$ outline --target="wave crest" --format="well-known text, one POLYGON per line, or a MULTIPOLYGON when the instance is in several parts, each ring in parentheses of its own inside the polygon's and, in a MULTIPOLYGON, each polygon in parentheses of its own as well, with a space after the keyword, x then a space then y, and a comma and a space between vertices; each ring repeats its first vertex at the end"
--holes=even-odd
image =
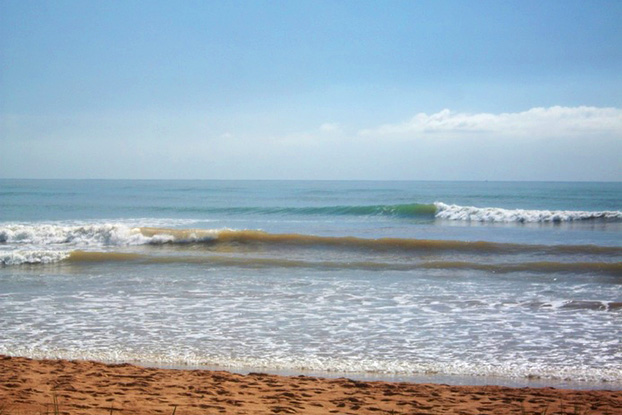
POLYGON ((622 221, 622 212, 618 211, 572 211, 550 210, 538 210, 508 209, 492 207, 481 208, 470 206, 450 205, 440 202, 435 202, 435 206, 437 210, 435 217, 439 219, 473 222, 508 223, 555 223, 594 220, 605 221, 622 221))
POLYGON ((8 266, 12 265, 31 264, 49 264, 58 262, 70 257, 70 252, 60 251, 34 250, 30 251, 22 250, 16 251, 0 252, 0 265, 4 265, 8 266))
POLYGON ((0 243, 5 243, 37 245, 70 245, 74 246, 129 245, 146 243, 144 237, 138 229, 118 224, 87 225, 81 226, 65 226, 41 224, 35 225, 10 225, 0 228, 0 243))
POLYGON ((132 227, 120 224, 104 224, 77 226, 66 226, 43 224, 35 225, 9 225, 0 228, 0 242, 22 246, 52 246, 56 245, 78 247, 124 246, 171 243, 200 242, 215 238, 220 230, 199 230, 185 229, 181 230, 145 227, 132 227))

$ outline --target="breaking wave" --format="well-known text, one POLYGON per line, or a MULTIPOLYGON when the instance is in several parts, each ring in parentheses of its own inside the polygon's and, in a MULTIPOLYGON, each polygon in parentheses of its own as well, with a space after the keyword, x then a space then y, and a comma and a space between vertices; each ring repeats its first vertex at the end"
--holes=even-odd
POLYGON ((200 213, 205 215, 216 214, 247 215, 263 215, 342 216, 382 216, 399 218, 429 220, 439 219, 455 221, 501 223, 553 223, 587 221, 617 222, 622 221, 622 211, 591 211, 545 210, 511 209, 496 207, 484 207, 464 206, 439 202, 428 204, 415 203, 407 204, 369 205, 314 206, 306 207, 238 207, 216 208, 187 208, 193 213, 200 213))
MULTIPOLYGON (((247 254, 252 251, 280 252, 279 257, 287 258, 289 251, 329 250, 333 253, 359 252, 383 255, 405 254, 475 254, 514 255, 518 254, 541 255, 580 255, 584 257, 602 256, 610 259, 622 256, 622 247, 615 247, 591 245, 546 245, 476 241, 414 239, 402 238, 382 238, 372 239, 348 236, 324 236, 300 234, 278 234, 255 230, 209 229, 174 229, 150 227, 132 227, 120 224, 106 224, 82 226, 45 225, 8 225, 0 228, 0 265, 37 264, 48 264, 69 259, 74 261, 78 259, 95 261, 103 259, 97 252, 103 251, 107 255, 122 255, 113 259, 120 260, 134 259, 133 253, 115 253, 119 247, 175 245, 177 252, 193 252, 200 245, 205 253, 247 254)), ((474 268, 486 270, 487 265, 467 264, 453 260, 441 263, 416 264, 416 268, 474 268)), ((581 264, 553 264, 545 262, 534 262, 527 266, 531 269, 561 271, 566 268, 581 269, 581 264)), ((596 264, 584 265, 595 272, 600 269, 619 274, 621 266, 617 265, 596 264)), ((507 264, 488 271, 495 272, 511 272, 520 270, 521 266, 507 264)), ((364 265, 373 268, 373 263, 364 265)))
POLYGON ((150 245, 173 244, 265 244, 293 246, 326 246, 348 248, 364 248, 374 250, 414 250, 433 251, 442 250, 471 252, 472 251, 498 253, 523 251, 541 251, 571 253, 622 253, 622 248, 591 245, 573 245, 551 246, 475 241, 410 239, 406 238, 383 238, 371 239, 347 236, 325 236, 298 234, 273 234, 261 230, 207 229, 176 229, 149 227, 133 227, 117 224, 104 224, 83 226, 31 225, 11 225, 0 228, 0 244, 10 244, 16 246, 89 247, 150 245))
POLYGON ((458 221, 500 223, 557 223, 566 222, 589 221, 617 222, 622 220, 622 211, 577 211, 543 210, 506 209, 491 207, 480 208, 470 206, 450 205, 439 202, 434 203, 436 210, 435 217, 439 219, 458 221))
POLYGON ((167 243, 174 242, 198 241, 216 237, 219 231, 215 230, 183 230, 132 227, 121 224, 97 224, 81 226, 65 226, 45 224, 29 225, 18 224, 0 227, 0 243, 6 243, 18 245, 57 246, 94 247, 107 246, 124 246, 167 243))
POLYGON ((66 251, 33 250, 19 250, 15 251, 0 251, 0 265, 4 265, 8 266, 12 265, 31 264, 46 264, 55 263, 63 260, 69 258, 71 253, 66 251))

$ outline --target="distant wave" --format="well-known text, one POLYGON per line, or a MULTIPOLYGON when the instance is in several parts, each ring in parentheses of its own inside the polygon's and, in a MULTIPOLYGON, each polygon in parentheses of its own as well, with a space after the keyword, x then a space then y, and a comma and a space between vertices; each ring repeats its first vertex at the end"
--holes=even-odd
POLYGON ((323 207, 295 208, 296 213, 311 214, 351 215, 366 216, 379 216, 418 217, 428 217, 433 218, 437 211, 437 207, 433 204, 418 204, 377 205, 345 206, 323 207))
MULTIPOLYGON (((209 219, 215 215, 236 216, 256 215, 279 216, 335 216, 382 217, 431 221, 436 219, 454 221, 490 223, 554 223, 588 221, 609 222, 622 222, 622 211, 586 211, 552 210, 509 209, 498 207, 478 207, 444 203, 439 201, 429 204, 421 203, 374 205, 301 206, 243 207, 197 207, 193 206, 183 207, 166 207, 158 208, 163 212, 169 212, 175 215, 181 213, 196 215, 209 219)), ((5 230, 0 230, 0 242, 7 238, 5 230)), ((84 236, 88 237, 89 228, 84 226, 84 236)), ((111 238, 116 231, 111 229, 111 238)))
POLYGON ((420 217, 433 219, 437 211, 437 207, 433 204, 422 204, 414 203, 412 204, 370 205, 348 205, 326 206, 316 206, 294 207, 290 206, 256 207, 178 207, 171 208, 167 207, 160 209, 164 211, 205 214, 256 215, 308 215, 312 216, 316 215, 331 216, 383 216, 406 217, 420 217))
POLYGON ((584 211, 550 210, 509 209, 497 207, 483 207, 465 206, 437 202, 430 204, 413 203, 409 204, 316 206, 302 207, 250 207, 200 208, 194 207, 165 209, 170 210, 197 213, 212 214, 251 215, 295 215, 354 216, 383 216, 400 218, 423 219, 438 219, 456 221, 498 223, 553 223, 587 221, 617 222, 622 221, 622 211, 584 211))
POLYGON ((584 221, 601 221, 610 222, 622 221, 622 211, 577 211, 543 210, 505 209, 501 208, 491 207, 480 208, 470 206, 450 205, 439 202, 435 202, 436 211, 435 217, 439 219, 473 222, 526 223, 554 223, 584 221))

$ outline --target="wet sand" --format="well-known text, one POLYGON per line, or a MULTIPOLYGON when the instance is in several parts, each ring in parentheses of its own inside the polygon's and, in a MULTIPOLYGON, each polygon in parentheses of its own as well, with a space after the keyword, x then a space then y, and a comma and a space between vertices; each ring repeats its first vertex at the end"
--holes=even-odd
POLYGON ((253 373, 247 375, 218 371, 146 368, 128 364, 113 365, 90 361, 36 360, 18 357, 0 356, 0 414, 65 414, 69 415, 122 414, 173 414, 177 415, 212 414, 480 414, 622 414, 622 391, 596 390, 574 390, 547 388, 513 388, 497 386, 456 386, 429 384, 357 381, 343 378, 333 379, 304 376, 283 376, 253 373))

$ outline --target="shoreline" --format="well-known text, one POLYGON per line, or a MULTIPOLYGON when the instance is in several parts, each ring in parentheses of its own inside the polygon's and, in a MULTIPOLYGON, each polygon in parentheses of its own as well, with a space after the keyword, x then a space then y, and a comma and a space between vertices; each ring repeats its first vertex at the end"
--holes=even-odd
POLYGON ((245 374, 219 370, 173 369, 140 366, 128 363, 112 364, 91 361, 34 359, 0 355, 0 413, 9 415, 28 413, 57 413, 65 415, 91 415, 115 412, 121 414, 167 414, 186 415, 218 413, 223 414, 328 414, 480 414, 537 414, 550 413, 573 414, 622 414, 622 390, 593 389, 589 390, 478 385, 460 386, 435 383, 390 382, 296 375, 288 376, 253 372, 245 374))
POLYGON ((103 361, 102 363, 111 364, 126 363, 147 368, 190 370, 224 371, 244 375, 259 372, 274 375, 288 377, 303 376, 334 379, 339 378, 347 378, 358 381, 375 382, 440 384, 447 384, 453 386, 498 386, 516 388, 548 388, 582 390, 600 390, 604 389, 622 391, 622 383, 606 381, 589 381, 532 377, 517 378, 498 376, 442 374, 437 373, 400 374, 369 372, 350 372, 292 369, 274 369, 259 367, 230 367, 226 366, 191 364, 187 365, 181 364, 166 364, 134 361, 122 362, 109 362, 103 361))
POLYGON ((302 376, 333 379, 340 378, 347 378, 358 381, 404 383, 447 384, 453 386, 498 386, 516 388, 548 388, 582 390, 613 390, 622 391, 622 378, 597 380, 573 379, 558 377, 536 376, 510 376, 490 374, 462 374, 435 372, 396 373, 375 371, 345 371, 334 369, 328 370, 262 366, 190 363, 180 362, 176 363, 146 360, 124 359, 103 359, 88 355, 84 356, 35 354, 17 354, 0 352, 0 357, 22 357, 35 360, 91 361, 110 365, 129 364, 145 368, 181 370, 189 371, 198 370, 217 372, 229 372, 235 374, 246 375, 250 373, 260 373, 288 377, 302 376))

